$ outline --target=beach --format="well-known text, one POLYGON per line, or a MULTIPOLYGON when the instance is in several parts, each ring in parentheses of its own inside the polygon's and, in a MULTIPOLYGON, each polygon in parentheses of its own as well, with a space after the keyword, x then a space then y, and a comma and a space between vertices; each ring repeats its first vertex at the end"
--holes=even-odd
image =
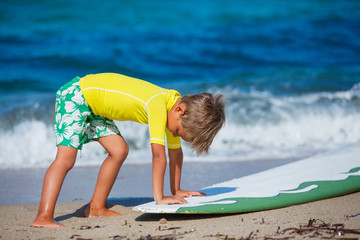
MULTIPOLYGON (((0 222, 0 239, 243 239, 287 239, 288 237, 297 239, 329 237, 336 238, 344 237, 356 239, 360 237, 360 211, 359 207, 360 192, 325 200, 278 209, 249 213, 216 215, 146 214, 134 212, 132 207, 142 203, 152 201, 151 180, 151 164, 125 164, 121 171, 108 200, 108 208, 123 214, 119 217, 111 217, 83 218, 83 212, 91 196, 95 184, 97 173, 99 167, 76 167, 70 171, 63 186, 55 212, 55 220, 66 226, 59 229, 44 229, 29 227, 36 215, 41 192, 42 179, 46 169, 18 169, 2 170, 0 176, 1 191, 0 222)), ((262 171, 291 162, 294 160, 260 161, 215 163, 188 163, 184 164, 183 183, 183 188, 199 189, 220 182, 262 171)), ((166 194, 169 194, 167 173, 165 183, 166 194)))
POLYGON ((145 214, 133 212, 129 202, 112 202, 110 208, 123 214, 119 217, 112 217, 82 218, 82 212, 87 204, 78 202, 74 203, 59 204, 56 209, 56 220, 65 225, 65 227, 56 229, 44 229, 29 227, 37 212, 37 204, 0 206, 0 239, 7 239, 290 239, 303 239, 328 237, 332 239, 344 238, 349 239, 358 239, 360 235, 360 211, 359 207, 360 192, 349 195, 280 209, 250 213, 225 215, 183 215, 145 214), (129 206, 125 207, 121 204, 129 206))
MULTIPOLYGON (((246 161, 238 162, 215 162, 211 163, 189 162, 184 162, 183 167, 181 185, 184 189, 195 190, 210 186, 217 183, 245 176, 262 171, 294 161, 294 159, 286 159, 284 160, 246 161)), ((39 203, 41 194, 43 179, 47 168, 22 168, 18 169, 0 169, 0 205, 13 205, 39 203)), ((145 164, 128 164, 126 160, 119 173, 116 181, 109 196, 109 199, 126 199, 128 198, 153 200, 151 179, 152 167, 151 163, 145 164)), ((75 201, 79 202, 90 201, 96 182, 98 173, 100 166, 95 166, 79 167, 76 165, 66 176, 58 201, 60 203, 67 203, 75 201)), ((164 195, 170 195, 169 175, 167 167, 164 182, 164 195)), ((147 162, 151 162, 150 154, 147 162)))
MULTIPOLYGON (((54 125, 54 108, 56 92, 74 77, 106 72, 117 73, 147 81, 163 88, 177 90, 182 96, 204 92, 224 95, 226 100, 226 123, 213 140, 209 156, 197 156, 186 143, 182 144, 184 159, 181 186, 184 190, 197 190, 236 178, 243 177, 325 152, 360 142, 360 33, 359 29, 360 1, 347 0, 339 1, 308 0, 298 1, 177 1, 121 1, 111 0, 100 2, 83 0, 71 1, 54 0, 50 1, 0 1, 0 168, 0 240, 5 239, 268 239, 339 238, 358 239, 360 226, 360 192, 334 198, 275 210, 228 215, 152 215, 133 212, 132 206, 153 201, 152 184, 152 158, 148 125, 128 121, 115 121, 130 150, 127 160, 122 167, 108 199, 109 208, 122 213, 121 217, 87 219, 82 217, 83 210, 92 197, 100 165, 108 154, 97 142, 86 144, 78 154, 75 166, 67 175, 58 199, 55 218, 66 227, 59 229, 41 229, 29 227, 37 213, 45 172, 56 156, 54 125)), ((164 195, 170 195, 169 173, 167 169, 164 184, 164 195)))

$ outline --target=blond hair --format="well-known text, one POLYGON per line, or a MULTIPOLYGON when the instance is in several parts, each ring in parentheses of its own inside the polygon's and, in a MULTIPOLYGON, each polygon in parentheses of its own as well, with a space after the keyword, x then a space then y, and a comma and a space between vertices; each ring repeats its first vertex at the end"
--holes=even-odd
POLYGON ((184 133, 190 140, 192 148, 196 151, 199 156, 201 153, 208 154, 210 146, 212 143, 215 136, 218 132, 223 126, 225 122, 225 112, 224 95, 216 95, 214 98, 211 94, 202 92, 204 93, 193 95, 186 95, 181 98, 180 102, 186 106, 186 112, 182 117, 180 121, 184 129, 184 133))

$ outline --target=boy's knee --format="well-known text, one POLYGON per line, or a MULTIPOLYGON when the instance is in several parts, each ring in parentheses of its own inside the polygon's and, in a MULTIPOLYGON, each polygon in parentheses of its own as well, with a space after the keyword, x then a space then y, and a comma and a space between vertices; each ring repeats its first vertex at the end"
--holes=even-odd
POLYGON ((111 157, 112 158, 118 162, 121 163, 123 163, 127 157, 129 152, 129 148, 127 144, 126 144, 121 145, 121 146, 111 153, 109 153, 111 157))
POLYGON ((77 152, 78 150, 71 147, 59 145, 58 148, 57 154, 55 160, 55 164, 63 169, 68 171, 73 168, 74 164, 75 164, 77 152))
POLYGON ((68 166, 66 166, 68 170, 70 170, 74 167, 75 163, 75 160, 71 161, 70 161, 65 164, 68 166))
POLYGON ((57 166, 61 166, 61 168, 67 171, 71 170, 73 167, 75 163, 75 158, 74 160, 58 158, 59 159, 56 159, 57 166))

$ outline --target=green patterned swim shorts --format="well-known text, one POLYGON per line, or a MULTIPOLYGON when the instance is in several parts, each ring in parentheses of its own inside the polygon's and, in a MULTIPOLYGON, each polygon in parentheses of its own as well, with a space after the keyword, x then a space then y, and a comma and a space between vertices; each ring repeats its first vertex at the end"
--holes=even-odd
POLYGON ((93 114, 82 93, 79 83, 80 78, 76 77, 70 82, 60 88, 56 95, 55 114, 55 120, 54 125, 56 137, 56 145, 63 145, 72 147, 80 150, 84 144, 101 137, 117 134, 121 135, 120 132, 115 124, 113 120, 93 114))

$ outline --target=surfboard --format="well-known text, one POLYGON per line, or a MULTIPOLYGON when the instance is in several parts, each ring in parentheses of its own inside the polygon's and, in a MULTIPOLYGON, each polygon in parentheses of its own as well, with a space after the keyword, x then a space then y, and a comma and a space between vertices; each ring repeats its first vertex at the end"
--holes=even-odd
POLYGON ((208 196, 186 198, 189 204, 157 205, 155 201, 133 207, 134 211, 146 213, 168 213, 191 214, 219 214, 249 212, 267 210, 285 207, 329 198, 339 196, 358 191, 360 191, 360 142, 342 148, 337 150, 327 152, 255 174, 217 184, 201 189, 208 196))

